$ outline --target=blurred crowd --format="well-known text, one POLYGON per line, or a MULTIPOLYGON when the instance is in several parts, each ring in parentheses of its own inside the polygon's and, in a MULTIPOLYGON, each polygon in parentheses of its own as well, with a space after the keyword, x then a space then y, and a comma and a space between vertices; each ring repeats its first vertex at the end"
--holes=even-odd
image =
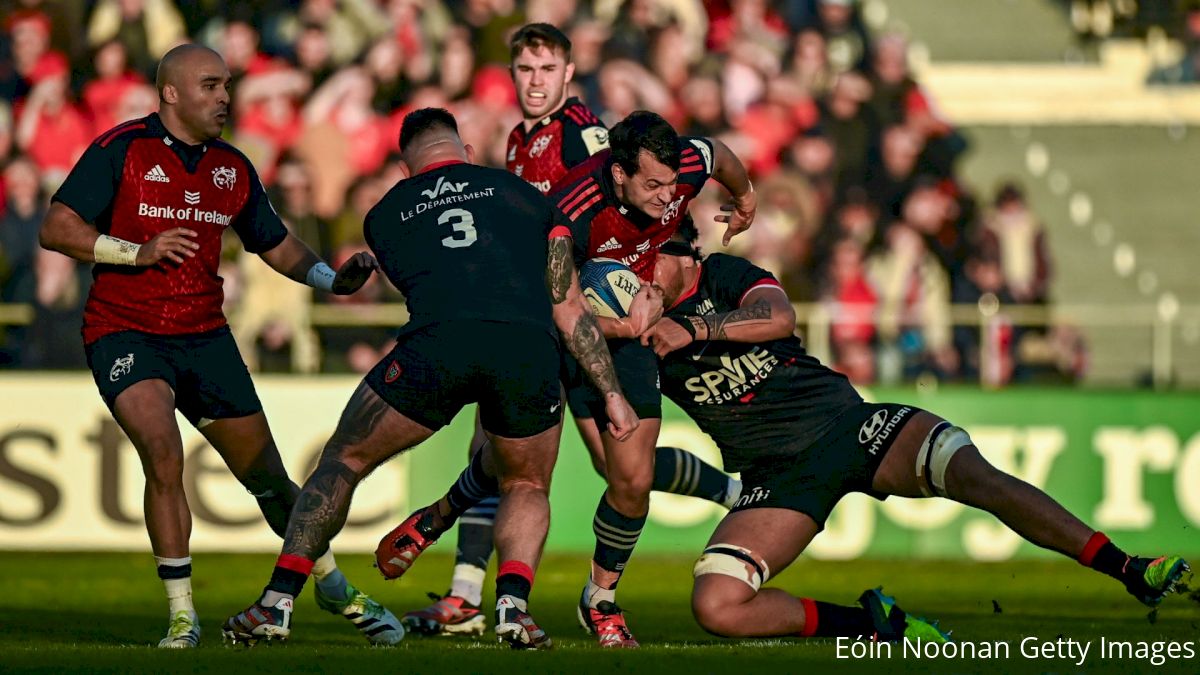
POLYGON ((1146 79, 1151 84, 1192 84, 1200 82, 1200 0, 1058 0, 1066 12, 1080 46, 1089 46, 1106 39, 1116 37, 1136 38, 1151 41, 1171 40, 1179 44, 1181 53, 1178 57, 1164 59, 1165 63, 1156 63, 1146 79))
MULTIPOLYGON (((1030 329, 997 319, 987 330, 952 325, 951 303, 1046 303, 1053 269, 1042 226, 1015 182, 980 197, 959 179, 955 166, 968 144, 908 70, 906 35, 869 29, 855 0, 262 0, 0 0, 0 159, 4 167, 0 229, 0 302, 34 305, 33 324, 7 328, 0 342, 0 365, 44 368, 81 366, 77 314, 86 291, 88 270, 37 248, 36 234, 47 200, 93 137, 115 124, 157 109, 153 78, 157 58, 180 41, 199 40, 223 54, 234 77, 234 106, 226 137, 253 160, 286 223, 336 266, 362 248, 362 216, 395 181, 398 126, 406 112, 429 105, 451 108, 482 162, 502 167, 507 134, 521 118, 507 67, 509 34, 525 22, 544 21, 563 27, 573 42, 574 90, 610 125, 641 107, 661 113, 684 134, 718 136, 743 159, 755 181, 761 205, 755 226, 732 247, 778 275, 795 301, 826 309, 831 361, 858 382, 892 382, 925 374, 978 381, 985 362, 995 384, 1047 375, 1073 381, 1087 364, 1078 335, 1062 329, 1030 329)), ((361 371, 375 362, 393 334, 387 326, 366 326, 378 304, 400 300, 380 277, 352 298, 324 298, 275 274, 231 242, 226 270, 227 312, 252 367, 305 372, 361 371), (312 320, 329 303, 337 304, 338 326, 312 320)), ((711 222, 723 198, 712 186, 692 211, 706 235, 720 230, 711 222)))

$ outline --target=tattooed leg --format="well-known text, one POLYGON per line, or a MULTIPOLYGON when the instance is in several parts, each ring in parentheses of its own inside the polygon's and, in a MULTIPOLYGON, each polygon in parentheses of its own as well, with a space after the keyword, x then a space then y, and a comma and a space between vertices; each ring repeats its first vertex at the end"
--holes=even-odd
POLYGON ((360 478, 356 473, 327 451, 303 489, 290 518, 282 552, 313 560, 326 550, 328 543, 345 524, 353 492, 360 478))
POLYGON ((329 547, 329 542, 345 524, 356 485, 383 462, 433 435, 433 431, 393 410, 364 382, 356 389, 322 455, 316 471, 305 482, 288 523, 287 535, 283 540, 283 548, 263 602, 270 607, 278 597, 298 595, 312 570, 312 562, 329 547))

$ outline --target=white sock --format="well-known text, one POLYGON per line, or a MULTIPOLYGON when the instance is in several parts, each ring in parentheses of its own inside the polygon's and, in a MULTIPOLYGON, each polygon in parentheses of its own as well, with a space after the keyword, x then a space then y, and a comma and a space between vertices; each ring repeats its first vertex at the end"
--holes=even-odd
POLYGON ((311 573, 314 578, 319 580, 338 570, 337 569, 337 564, 331 549, 329 549, 314 561, 311 573))
POLYGON ((337 600, 346 600, 348 594, 347 581, 343 574, 337 566, 332 551, 329 550, 314 562, 312 575, 319 590, 325 595, 337 600))
POLYGON ((600 602, 607 601, 615 604, 615 589, 610 589, 604 588, 595 584, 590 577, 584 590, 585 596, 588 607, 596 608, 600 602))
POLYGON ((271 590, 265 590, 263 595, 259 602, 259 604, 265 607, 275 607, 282 598, 293 599, 295 598, 291 595, 271 590))
POLYGON ((742 485, 741 481, 729 476, 727 485, 722 503, 727 509, 731 509, 736 503, 741 495, 742 485))
POLYGON ((513 603, 516 608, 522 612, 527 612, 527 601, 516 597, 511 595, 500 596, 502 597, 506 597, 513 603))
MULTIPOLYGON (((187 577, 167 579, 162 579, 165 589, 169 604, 169 613, 173 616, 180 611, 187 611, 195 614, 192 597, 191 578, 190 573, 187 577)), ((190 567, 192 557, 175 558, 155 557, 156 564, 160 567, 190 567)))
POLYGON ((450 595, 464 598, 470 603, 477 606, 481 604, 482 598, 482 585, 487 571, 467 563, 455 564, 450 591, 450 595))

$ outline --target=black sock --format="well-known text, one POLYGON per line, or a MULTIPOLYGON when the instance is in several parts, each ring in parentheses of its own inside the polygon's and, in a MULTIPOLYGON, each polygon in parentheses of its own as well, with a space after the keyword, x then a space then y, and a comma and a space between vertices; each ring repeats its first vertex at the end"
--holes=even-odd
POLYGON ((495 516, 499 501, 499 497, 490 497, 480 502, 466 511, 459 520, 458 543, 456 554, 456 564, 468 564, 486 570, 493 550, 493 535, 495 516))
POLYGON ((447 494, 452 510, 450 517, 452 521, 468 509, 489 497, 497 496, 500 492, 496 478, 487 476, 484 470, 482 452, 477 452, 472 458, 470 465, 460 473, 458 478, 447 494))
POLYGON ((496 591, 497 598, 508 595, 524 602, 528 601, 533 581, 533 570, 526 564, 516 561, 509 561, 501 564, 497 572, 496 591))
POLYGON ((672 447, 657 447, 655 451, 653 490, 688 496, 695 496, 719 503, 723 502, 729 483, 729 476, 687 451, 672 447))
POLYGON ((871 637, 876 631, 870 615, 865 608, 844 606, 802 598, 806 614, 804 630, 799 634, 803 637, 871 637))
POLYGON ((285 538, 290 516, 300 491, 300 487, 286 477, 254 476, 242 482, 248 492, 253 496, 268 525, 277 536, 285 538))
POLYGON ((621 573, 632 554, 646 520, 646 516, 632 517, 623 515, 610 505, 605 494, 603 495, 597 508, 593 523, 593 528, 596 539, 596 545, 594 553, 594 560, 603 569, 621 573))
POLYGON ((266 589, 272 591, 296 597, 300 594, 309 576, 313 565, 312 561, 298 556, 284 554, 279 556, 278 560, 266 589))
POLYGON ((1079 558, 1080 563, 1125 583, 1128 581, 1127 563, 1130 557, 1110 541, 1107 536, 1100 532, 1095 532, 1089 540, 1079 558))

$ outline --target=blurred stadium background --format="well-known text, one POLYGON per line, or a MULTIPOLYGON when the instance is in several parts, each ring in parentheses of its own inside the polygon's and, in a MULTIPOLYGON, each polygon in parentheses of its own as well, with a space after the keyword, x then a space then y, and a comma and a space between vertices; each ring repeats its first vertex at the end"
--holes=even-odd
MULTIPOLYGON (((610 125, 639 107, 658 111, 685 133, 719 136, 748 164, 761 197, 758 220, 732 248, 777 273, 798 305, 799 329, 813 352, 848 375, 874 398, 916 402, 966 426, 992 461, 1047 490, 1130 550, 1200 552, 1200 281, 1193 266, 1200 247, 1196 171, 1200 142, 1200 3, 1190 0, 469 0, 3 0, 0 11, 0 567, 19 575, 69 559, 27 552, 119 550, 144 552, 145 565, 102 567, 100 577, 135 567, 146 615, 160 613, 140 508, 142 479, 134 452, 108 415, 84 367, 78 326, 90 276, 87 267, 37 247, 37 230, 49 197, 91 139, 113 124, 154 111, 153 71, 159 56, 181 40, 199 40, 222 52, 235 75, 234 112, 226 137, 253 158, 287 224, 335 264, 362 249, 361 216, 397 178, 393 160, 400 121, 414 107, 448 106, 488 164, 503 165, 504 138, 520 117, 507 71, 507 35, 526 21, 563 25, 575 44, 576 90, 610 125)), ((357 379, 381 355, 405 315, 403 301, 382 277, 352 298, 330 298, 283 279, 231 241, 224 267, 228 313, 294 477, 305 474, 357 379)), ((988 518, 951 504, 848 498, 810 553, 886 574, 896 556, 1003 562, 1043 555, 988 518)), ((459 470, 471 429, 467 412, 451 428, 367 481, 337 548, 365 552, 398 515, 433 498, 459 470)), ((195 551, 271 551, 277 546, 246 495, 189 427, 188 497, 195 514, 195 551)), ((668 570, 686 590, 690 562, 719 516, 710 504, 657 496, 630 578, 668 570)), ((591 550, 590 515, 601 486, 570 431, 556 477, 550 550, 567 555, 591 550)), ((673 409, 663 440, 716 457, 716 449, 673 409)), ((704 234, 722 197, 712 185, 693 211, 704 234)), ((35 599, 0 598, 0 625, 12 626, 35 599)), ((680 594, 677 620, 690 628, 675 639, 699 639, 680 594)), ((99 641, 147 642, 125 632, 99 641)))

